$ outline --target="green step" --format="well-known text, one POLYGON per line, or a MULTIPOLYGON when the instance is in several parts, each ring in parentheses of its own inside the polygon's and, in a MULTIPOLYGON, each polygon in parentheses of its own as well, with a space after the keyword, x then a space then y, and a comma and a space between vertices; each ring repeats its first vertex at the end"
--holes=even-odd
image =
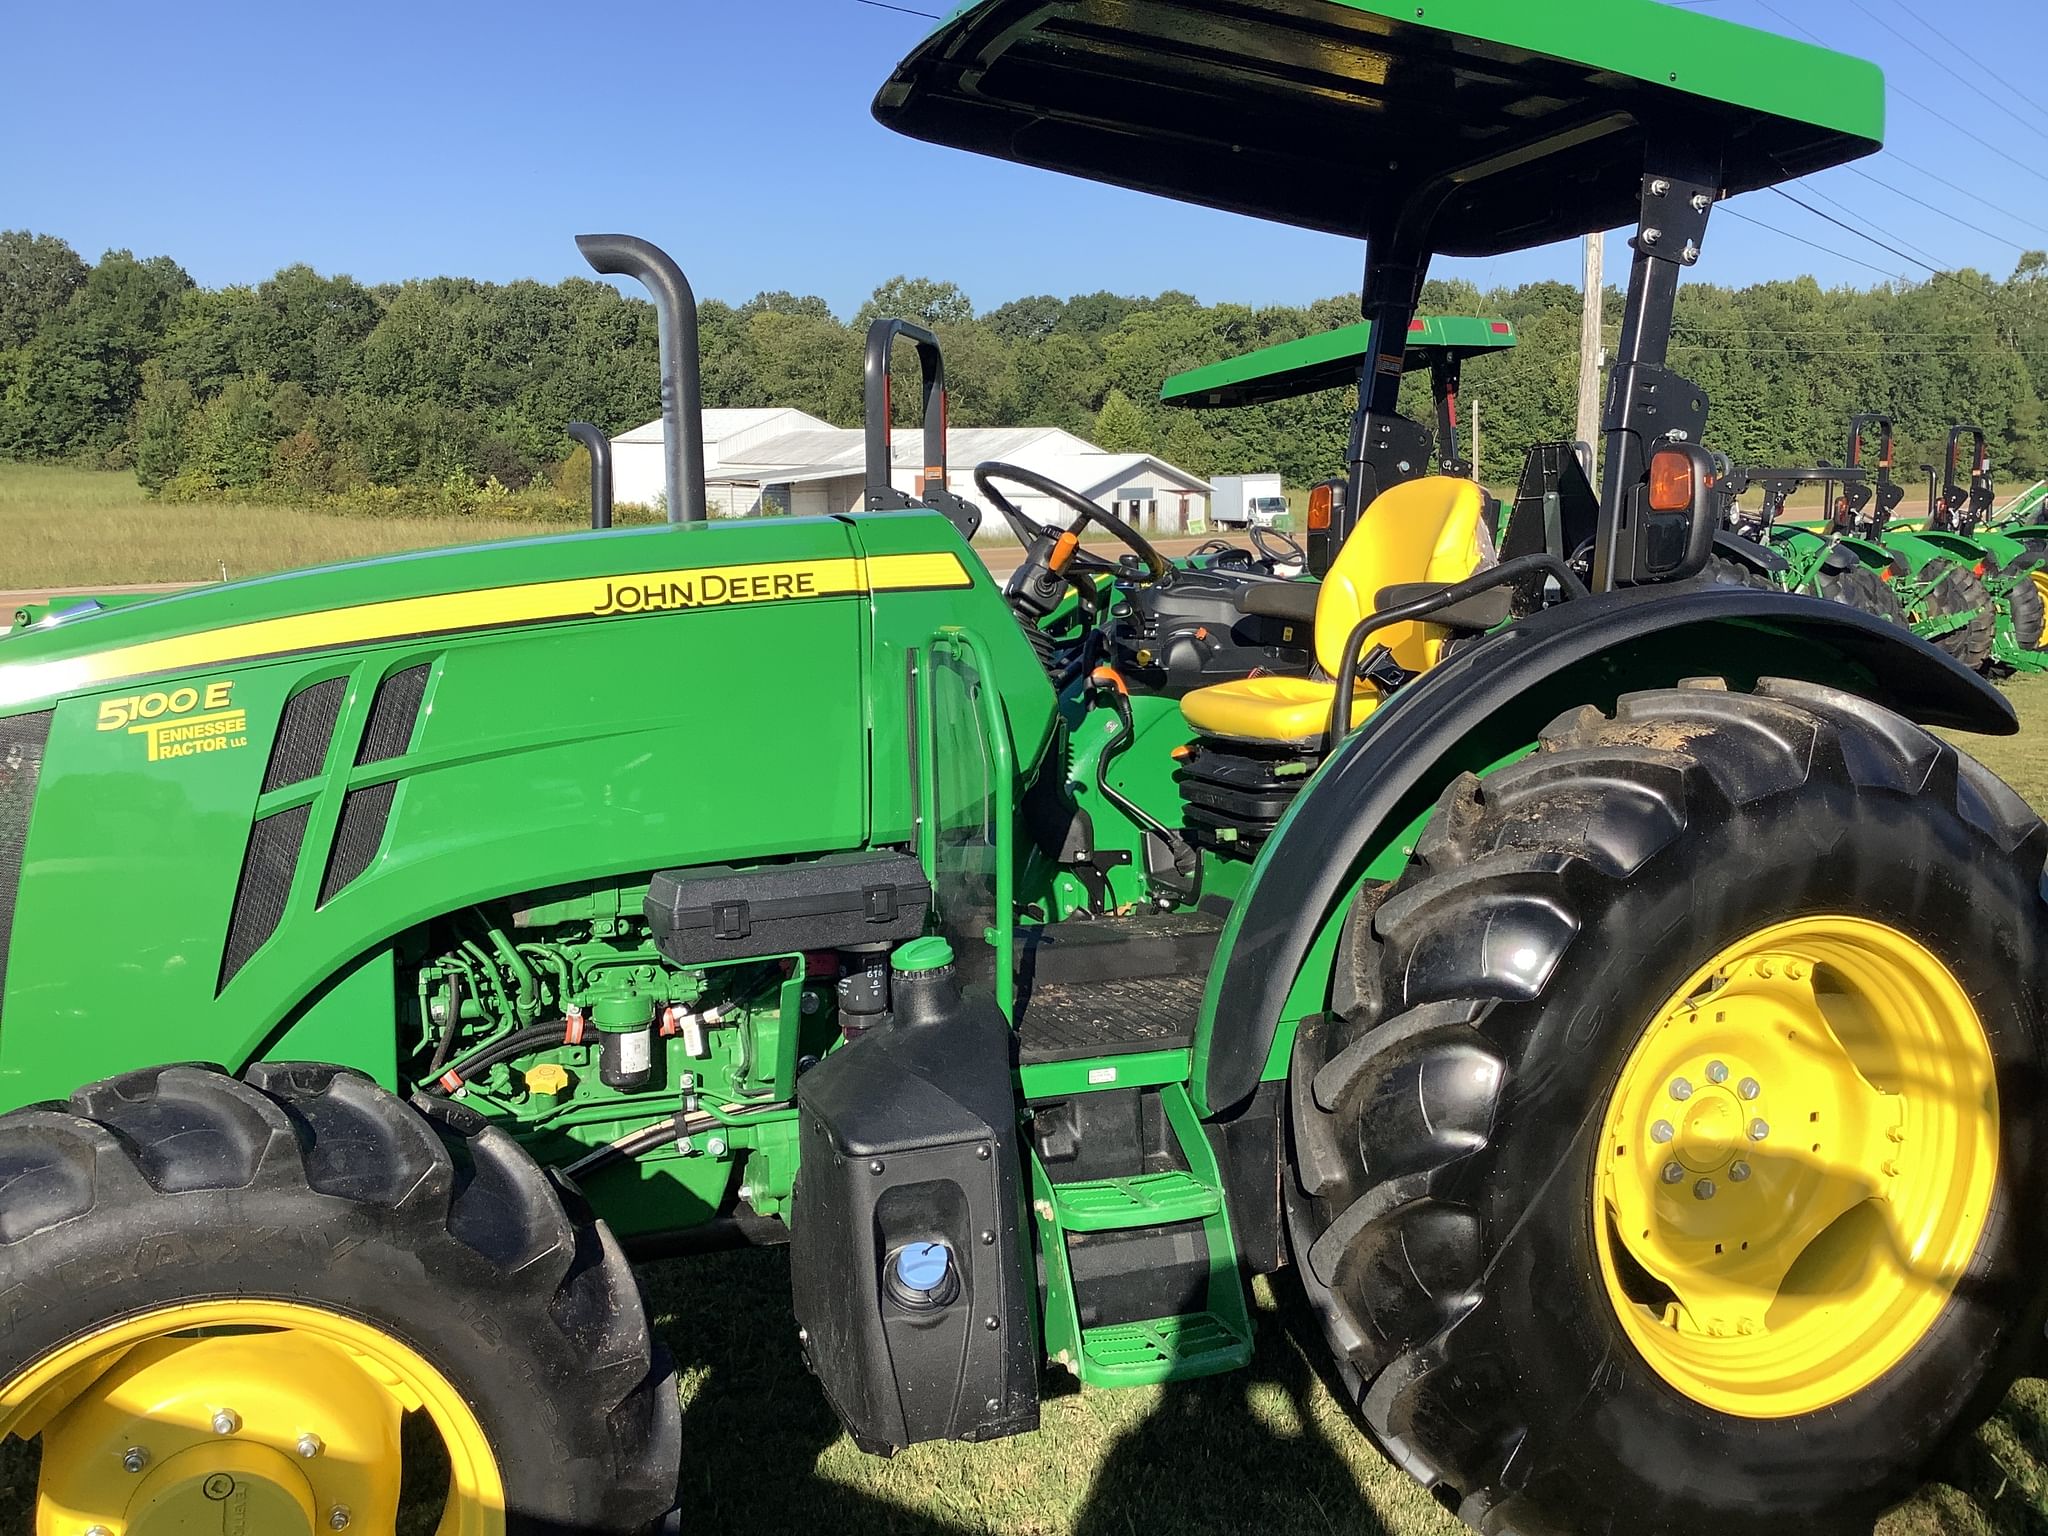
POLYGON ((1211 1217, 1222 1208, 1219 1191, 1185 1171, 1166 1171, 1053 1186, 1053 1197, 1059 1227, 1070 1232, 1094 1232, 1148 1227, 1211 1217))
POLYGON ((1196 1378, 1238 1369, 1250 1363, 1251 1341, 1212 1312, 1082 1329, 1081 1379, 1088 1384, 1105 1387, 1134 1387, 1196 1378))

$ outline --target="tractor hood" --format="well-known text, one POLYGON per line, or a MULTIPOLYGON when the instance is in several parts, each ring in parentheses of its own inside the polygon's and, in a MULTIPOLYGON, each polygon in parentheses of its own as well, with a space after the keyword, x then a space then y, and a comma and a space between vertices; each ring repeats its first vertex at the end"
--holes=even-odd
POLYGON ((1278 222, 1352 236, 1377 236, 1407 209, 1442 199, 1432 248, 1450 255, 1495 255, 1634 221, 1648 138, 1719 150, 1729 192, 1751 191, 1876 151, 1885 124, 1883 75, 1866 62, 1648 0, 1433 0, 986 0, 955 12, 895 69, 873 105, 882 124, 914 137, 1278 222))
POLYGON ((0 713, 119 683, 356 647, 496 630, 605 621, 677 609, 801 602, 885 590, 970 585, 969 573, 951 553, 862 557, 848 523, 826 518, 661 526, 602 534, 579 533, 402 555, 298 571, 106 606, 53 603, 43 617, 0 638, 0 713))

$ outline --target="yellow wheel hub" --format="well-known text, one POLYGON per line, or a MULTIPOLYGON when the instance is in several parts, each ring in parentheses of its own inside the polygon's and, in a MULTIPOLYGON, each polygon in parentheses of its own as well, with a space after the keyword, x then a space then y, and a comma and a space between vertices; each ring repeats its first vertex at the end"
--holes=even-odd
POLYGON ((1932 1327, 1972 1258, 1992 1202, 1998 1155, 1997 1101, 1990 1045, 1974 1006, 1945 966, 1910 937, 1858 917, 1812 917, 1765 928, 1716 955, 1659 1009, 1626 1063, 1607 1109, 1593 1195, 1596 1244, 1606 1292, 1633 1344, 1662 1378, 1692 1399, 1728 1415, 1774 1419, 1822 1409, 1868 1386, 1899 1363, 1932 1327))
POLYGON ((2048 649, 2048 570, 2038 566, 2029 573, 2031 582, 2041 597, 2044 609, 2044 618, 2042 632, 2035 643, 2039 648, 2048 649))
POLYGON ((388 1536, 395 1529, 402 1481, 401 1420, 407 1411, 423 1415, 437 1431, 448 1467, 448 1487, 437 1536, 503 1536, 505 1499, 500 1473, 480 1424, 457 1390, 413 1349, 373 1326, 297 1304, 251 1301, 182 1305, 119 1322, 46 1356, 0 1389, 0 1433, 43 1438, 35 1536, 316 1536, 341 1530, 359 1536, 388 1536))

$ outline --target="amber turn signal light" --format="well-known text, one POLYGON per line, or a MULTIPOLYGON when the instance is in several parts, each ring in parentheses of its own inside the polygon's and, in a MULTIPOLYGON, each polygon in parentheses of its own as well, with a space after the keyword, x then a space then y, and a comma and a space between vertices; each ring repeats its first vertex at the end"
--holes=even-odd
POLYGON ((1683 449, 1667 448, 1656 451, 1651 457, 1649 473, 1649 508, 1655 512, 1686 512, 1694 503, 1694 463, 1691 455, 1683 449))
POLYGON ((1332 485, 1324 484, 1316 487, 1310 492, 1307 514, 1307 528, 1312 531, 1326 531, 1331 527, 1334 492, 1332 485))

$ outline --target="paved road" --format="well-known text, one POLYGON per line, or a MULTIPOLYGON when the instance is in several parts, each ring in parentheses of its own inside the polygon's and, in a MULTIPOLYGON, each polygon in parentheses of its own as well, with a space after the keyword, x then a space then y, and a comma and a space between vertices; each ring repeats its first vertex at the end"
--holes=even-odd
MULTIPOLYGON (((171 592, 185 589, 189 583, 103 584, 82 583, 72 587, 0 590, 0 628, 4 626, 16 608, 30 604, 42 604, 56 594, 82 591, 116 593, 143 592, 171 592)), ((1008 576, 1018 564, 1020 551, 1012 545, 982 546, 981 552, 992 574, 1000 580, 1008 576)), ((1187 554, 1205 540, 1196 537, 1159 540, 1157 547, 1169 557, 1187 554)), ((1087 541, 1089 548, 1106 547, 1113 550, 1119 548, 1115 540, 1091 538, 1087 541)))

